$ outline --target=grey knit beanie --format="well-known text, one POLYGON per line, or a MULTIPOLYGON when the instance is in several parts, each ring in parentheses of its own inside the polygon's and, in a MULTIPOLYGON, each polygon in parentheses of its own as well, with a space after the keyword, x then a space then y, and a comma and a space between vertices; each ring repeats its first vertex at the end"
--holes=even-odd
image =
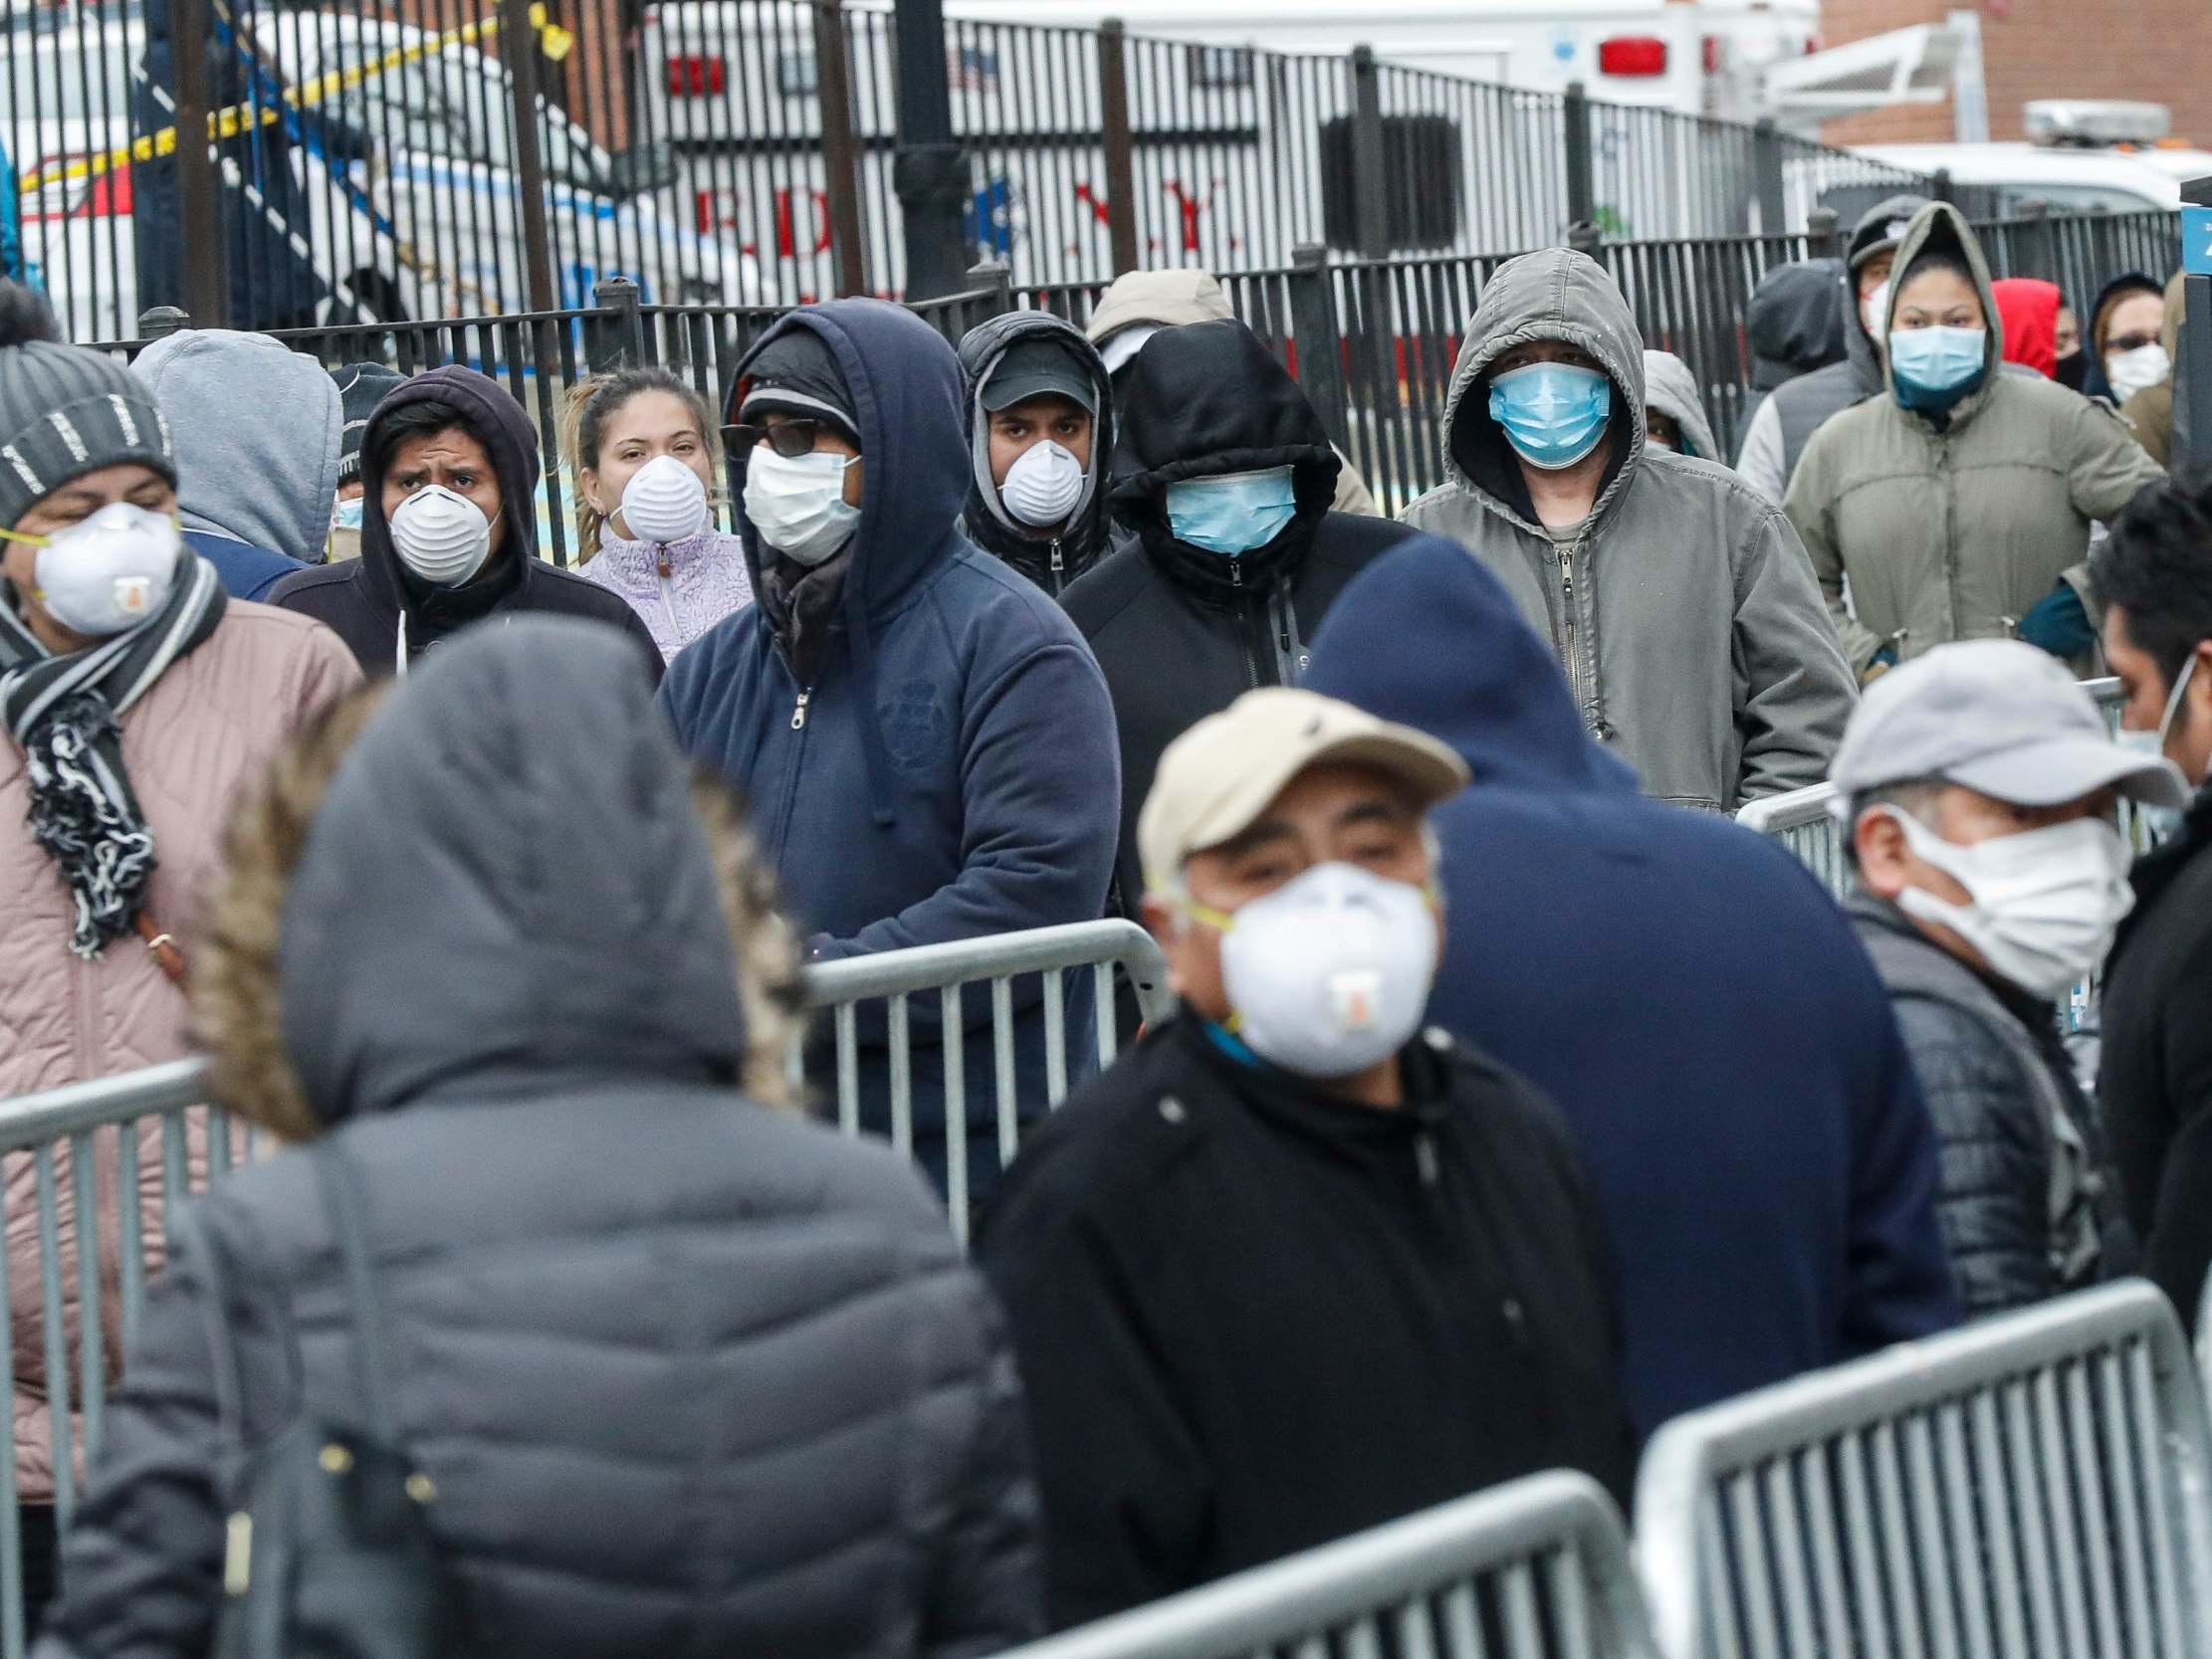
POLYGON ((43 302, 16 284, 0 284, 0 527, 11 527, 38 502, 75 478, 111 465, 140 462, 175 484, 177 471, 171 432, 150 391, 120 362, 99 352, 62 343, 43 302))

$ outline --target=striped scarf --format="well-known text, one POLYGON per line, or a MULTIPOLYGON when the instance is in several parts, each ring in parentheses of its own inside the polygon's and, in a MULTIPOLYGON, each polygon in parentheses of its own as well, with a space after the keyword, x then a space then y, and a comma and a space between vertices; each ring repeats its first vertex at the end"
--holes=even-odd
POLYGON ((60 865, 76 908, 70 948, 81 957, 97 956, 106 942, 133 932, 155 864, 153 840, 124 769, 118 720, 176 659, 191 652, 214 632, 227 602, 212 565, 186 548, 181 552, 179 574, 159 612, 80 652, 56 657, 37 639, 4 594, 0 594, 0 719, 25 757, 31 792, 30 824, 34 839, 60 865))

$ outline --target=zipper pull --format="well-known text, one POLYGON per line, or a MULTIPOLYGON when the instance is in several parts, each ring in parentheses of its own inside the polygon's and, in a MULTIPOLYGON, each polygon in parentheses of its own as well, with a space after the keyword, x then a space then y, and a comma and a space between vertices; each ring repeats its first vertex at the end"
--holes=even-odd
POLYGON ((1063 572, 1064 566, 1061 542, 1058 537, 1054 537, 1050 544, 1050 570, 1056 576, 1063 572))
POLYGON ((1433 1137, 1426 1130, 1416 1140, 1416 1160, 1422 1183, 1425 1187, 1436 1187, 1438 1179, 1438 1160, 1433 1137))
POLYGON ((671 578, 672 569, 665 545, 660 550, 658 556, 658 571, 660 578, 665 581, 671 578))
POLYGON ((807 710, 811 696, 811 688, 806 688, 798 693, 789 727, 796 732, 805 728, 807 710))
POLYGON ((1240 589, 1244 586, 1241 568, 1240 558, 1231 558, 1229 562, 1232 576, 1232 587, 1240 589))
POLYGON ((1532 1346, 1527 1332, 1525 1310, 1516 1296, 1508 1295, 1501 1301, 1500 1310, 1515 1348, 1525 1354, 1532 1351, 1532 1346))

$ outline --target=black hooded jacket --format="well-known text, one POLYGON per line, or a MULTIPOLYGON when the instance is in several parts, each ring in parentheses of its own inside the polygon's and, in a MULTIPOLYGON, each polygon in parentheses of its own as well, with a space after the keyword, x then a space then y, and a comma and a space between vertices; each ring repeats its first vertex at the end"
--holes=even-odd
POLYGON ((1080 330, 1057 316, 1037 311, 1013 311, 992 319, 970 330, 960 343, 959 354, 966 381, 976 469, 962 524, 969 538, 1056 597, 1112 550, 1109 463, 1114 453, 1113 388, 1098 351, 1080 330), (986 382, 1005 351, 1020 341, 1047 338, 1060 345, 1091 379, 1097 403, 1087 493, 1069 525, 1057 536, 1039 537, 1009 520, 989 478, 988 419, 978 402, 986 382))
POLYGON ((1330 513, 1339 462, 1320 420, 1292 378, 1241 321, 1209 321, 1166 330, 1148 342, 1129 369, 1115 470, 1114 509, 1137 533, 1138 544, 1103 562, 1066 592, 1064 606, 1092 647, 1111 692, 1119 737, 1123 786, 1118 882, 1123 908, 1133 916, 1144 889, 1136 851, 1135 824, 1165 746, 1197 720, 1225 708, 1247 689, 1298 681, 1308 641, 1336 596, 1374 557, 1410 533, 1392 521, 1330 513), (1179 541, 1168 524, 1166 487, 1181 480, 1285 466, 1294 467, 1297 516, 1271 543, 1234 558, 1179 541))
MULTIPOLYGON (((437 1487, 429 1524, 467 1611, 468 1652, 558 1659, 623 1653, 973 1657, 1019 1643, 1037 1623, 1035 1522, 1016 1380, 998 1318, 907 1160, 742 1097, 747 1005, 690 775, 622 643, 573 620, 525 619, 434 655, 372 719, 333 776, 283 903, 279 973, 282 1065, 357 1178, 378 1298, 396 1440, 437 1487)), ((289 1151, 231 1175, 203 1200, 149 1300, 66 1553, 69 1592, 47 1623, 45 1654, 201 1659, 219 1600, 224 1538, 203 1243, 222 1252, 249 1434, 302 1412, 338 1430, 362 1420, 351 1348, 354 1312, 311 1157, 289 1151)))
POLYGON ((275 585, 267 602, 311 616, 336 632, 371 678, 393 673, 402 648, 409 663, 455 632, 490 616, 537 612, 577 616, 618 627, 633 639, 656 684, 664 662, 645 624, 617 593, 538 559, 534 495, 540 480, 540 449, 536 432, 522 406, 492 378, 465 366, 447 365, 413 377, 383 398, 369 419, 360 447, 364 493, 359 558, 295 572, 275 585), (503 498, 504 544, 473 579, 452 588, 434 588, 408 573, 395 551, 382 502, 383 468, 376 464, 382 429, 397 410, 432 400, 460 409, 491 455, 503 498))
POLYGON ((1747 336, 1752 358, 1751 386, 1755 392, 1768 393, 1794 378, 1843 360, 1847 351, 1847 312, 1850 303, 1843 292, 1851 286, 1843 260, 1830 258, 1791 262, 1767 271, 1756 287, 1747 310, 1747 336))

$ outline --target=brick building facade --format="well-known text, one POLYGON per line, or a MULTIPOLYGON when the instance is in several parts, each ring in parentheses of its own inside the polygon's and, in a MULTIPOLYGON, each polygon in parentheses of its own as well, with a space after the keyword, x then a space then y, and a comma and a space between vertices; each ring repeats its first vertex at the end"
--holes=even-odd
MULTIPOLYGON (((2132 99, 2167 104, 2172 110, 2174 135, 2212 149, 2212 0, 1984 0, 1981 19, 1991 137, 2019 139, 2024 102, 2051 98, 2132 99)), ((1940 22, 1960 0, 1823 0, 1822 44, 1833 46, 1915 23, 1940 22)), ((1822 137, 1834 143, 1949 140, 1955 135, 1949 102, 1942 104, 1876 111, 1826 123, 1822 137)))

